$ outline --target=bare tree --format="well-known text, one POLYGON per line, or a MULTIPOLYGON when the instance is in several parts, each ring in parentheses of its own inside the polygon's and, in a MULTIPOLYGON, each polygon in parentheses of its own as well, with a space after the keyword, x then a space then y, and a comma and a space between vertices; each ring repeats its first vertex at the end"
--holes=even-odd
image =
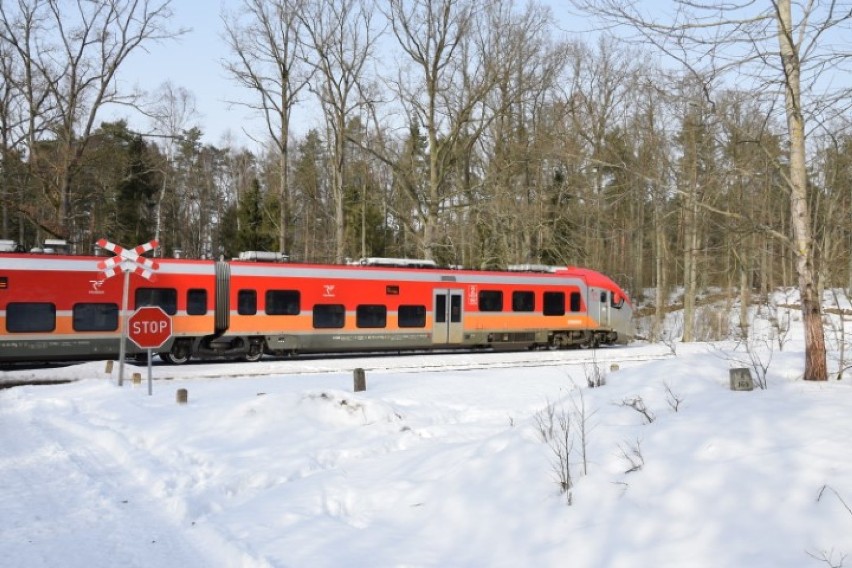
POLYGON ((770 0, 762 6, 752 1, 739 0, 722 4, 700 0, 672 0, 672 10, 658 10, 652 15, 635 0, 571 0, 576 7, 617 25, 628 26, 688 69, 697 77, 705 77, 705 92, 709 98, 712 82, 733 75, 736 82, 752 81, 759 96, 774 95, 783 103, 789 154, 787 185, 789 191, 792 238, 805 331, 806 350, 804 379, 809 380, 827 380, 826 352, 817 277, 814 265, 814 246, 812 220, 808 199, 808 175, 806 167, 808 120, 814 125, 827 118, 818 114, 823 108, 838 113, 849 106, 847 93, 826 93, 820 80, 824 74, 848 63, 849 54, 839 52, 830 39, 832 34, 849 33, 852 16, 849 3, 844 1, 810 2, 798 5, 794 13, 790 0, 770 0), (658 14, 673 14, 669 18, 658 14))
POLYGON ((107 104, 135 104, 137 94, 118 91, 116 83, 117 74, 130 55, 150 43, 179 36, 183 31, 171 31, 167 25, 171 15, 171 0, 93 0, 85 2, 65 2, 61 0, 18 0, 0 5, 0 39, 20 62, 21 73, 19 86, 26 107, 24 111, 28 162, 38 178, 47 200, 24 208, 24 213, 46 231, 60 237, 72 237, 75 223, 73 207, 74 182, 100 110, 107 104), (42 213, 45 205, 50 205, 49 218, 42 213))
MULTIPOLYGON (((389 0, 386 12, 392 32, 402 50, 412 63, 416 74, 409 80, 403 77, 398 80, 396 88, 407 108, 407 114, 414 117, 425 130, 427 141, 428 171, 429 177, 425 196, 417 196, 422 220, 422 251, 427 258, 433 257, 436 238, 438 217, 449 170, 446 163, 451 159, 454 139, 458 137, 462 124, 467 120, 464 115, 452 117, 445 98, 461 81, 463 66, 461 46, 465 37, 471 33, 475 15, 475 6, 468 0, 389 0)), ((470 111, 472 102, 469 102, 461 111, 470 111)), ((482 98, 482 91, 469 96, 482 98)))
MULTIPOLYGON (((169 179, 169 169, 174 160, 177 149, 177 143, 184 139, 184 133, 189 130, 197 116, 194 95, 185 88, 176 86, 169 82, 165 82, 154 92, 151 102, 147 105, 150 110, 146 113, 150 117, 153 127, 153 131, 150 135, 164 139, 164 150, 166 163, 162 170, 162 185, 157 200, 155 215, 155 229, 154 238, 159 241, 161 237, 163 218, 162 209, 167 190, 169 179)), ((160 248, 158 253, 163 255, 163 248, 160 248)))
POLYGON ((233 102, 252 109, 262 114, 269 134, 278 151, 279 213, 279 250, 287 254, 291 245, 291 202, 289 176, 291 122, 294 108, 298 102, 301 91, 307 87, 315 68, 304 59, 302 45, 305 33, 299 13, 304 9, 302 0, 243 0, 239 13, 223 16, 226 39, 234 59, 224 62, 225 69, 238 84, 254 92, 255 103, 233 102))
POLYGON ((540 262, 552 234, 548 226, 553 215, 549 197, 552 176, 549 159, 557 151, 562 122, 552 118, 565 107, 558 104, 566 63, 576 46, 553 38, 552 14, 549 9, 534 2, 527 3, 521 11, 511 2, 493 3, 485 13, 488 23, 477 27, 495 31, 491 33, 473 33, 475 52, 484 55, 483 65, 494 70, 493 86, 485 101, 486 114, 462 130, 454 175, 458 195, 462 197, 453 201, 464 205, 450 214, 460 222, 448 221, 458 243, 468 243, 469 251, 456 250, 456 261, 476 265, 540 262), (476 127, 481 124, 488 125, 479 137, 476 127))
POLYGON ((305 29, 308 48, 316 57, 319 81, 315 90, 319 98, 325 118, 331 145, 332 192, 334 201, 335 237, 335 260, 339 263, 343 262, 345 255, 344 179, 346 160, 346 142, 348 122, 364 103, 361 87, 365 66, 370 59, 378 36, 378 31, 374 29, 372 8, 366 0, 346 0, 329 4, 324 0, 308 0, 298 14, 305 29))

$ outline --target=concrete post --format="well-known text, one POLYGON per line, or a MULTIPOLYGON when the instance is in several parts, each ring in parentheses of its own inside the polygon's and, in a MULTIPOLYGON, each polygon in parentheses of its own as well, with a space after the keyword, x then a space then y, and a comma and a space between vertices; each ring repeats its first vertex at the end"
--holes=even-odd
POLYGON ((366 378, 364 369, 360 368, 356 368, 354 371, 354 392, 361 392, 366 390, 366 378))

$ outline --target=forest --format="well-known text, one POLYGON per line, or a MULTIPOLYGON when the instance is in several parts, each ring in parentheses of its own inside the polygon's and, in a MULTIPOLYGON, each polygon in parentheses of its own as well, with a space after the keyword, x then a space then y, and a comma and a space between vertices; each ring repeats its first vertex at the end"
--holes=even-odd
POLYGON ((129 56, 158 41, 180 41, 186 31, 170 26, 172 0, 4 0, 0 5, 0 234, 29 250, 48 238, 67 239, 79 253, 90 253, 98 237, 129 244, 159 239, 162 255, 192 258, 230 258, 245 250, 278 251, 295 261, 338 263, 369 256, 428 258, 445 265, 492 269, 519 263, 589 266, 610 275, 638 299, 656 289, 658 307, 668 290, 683 289, 684 308, 691 309, 700 291, 716 288, 733 295, 765 294, 779 286, 806 288, 852 287, 852 144, 848 63, 851 8, 843 2, 670 2, 671 16, 642 13, 642 3, 625 0, 572 0, 555 7, 519 0, 241 0, 235 10, 221 12, 222 36, 231 53, 222 70, 246 92, 246 101, 264 120, 268 132, 255 148, 219 147, 203 142, 204 125, 191 121, 192 90, 166 83, 155 93, 123 92, 116 85, 129 56), (144 135, 123 122, 101 120, 105 105, 129 105, 151 118, 144 135), (601 23, 594 34, 573 35, 558 28, 554 8, 601 23), (308 103, 322 110, 315 127, 297 135, 291 125, 308 103))

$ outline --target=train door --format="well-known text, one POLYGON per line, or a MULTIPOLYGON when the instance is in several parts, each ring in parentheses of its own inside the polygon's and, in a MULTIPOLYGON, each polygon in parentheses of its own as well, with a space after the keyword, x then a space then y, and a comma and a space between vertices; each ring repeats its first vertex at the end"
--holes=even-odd
POLYGON ((433 344, 458 344, 463 342, 463 294, 461 290, 442 289, 434 291, 433 304, 433 344))
POLYGON ((601 327, 611 327, 610 300, 610 292, 599 288, 590 287, 588 291, 589 303, 589 315, 596 319, 601 327))

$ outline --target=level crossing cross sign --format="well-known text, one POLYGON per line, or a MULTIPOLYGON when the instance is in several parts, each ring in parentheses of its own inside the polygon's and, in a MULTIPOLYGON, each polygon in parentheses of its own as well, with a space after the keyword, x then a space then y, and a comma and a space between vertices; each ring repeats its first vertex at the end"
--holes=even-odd
POLYGON ((112 252, 117 255, 98 263, 98 267, 102 272, 105 278, 109 278, 120 272, 132 272, 150 280, 154 271, 158 270, 159 266, 156 261, 140 255, 155 249, 159 246, 158 240, 152 240, 131 249, 127 249, 105 239, 99 239, 96 244, 105 250, 112 252))
POLYGON ((116 255, 97 263, 97 267, 106 280, 119 273, 124 273, 121 315, 121 335, 119 345, 119 366, 118 385, 123 386, 124 362, 126 354, 125 339, 129 336, 141 348, 148 348, 148 373, 149 395, 152 394, 151 379, 151 349, 161 347, 171 335, 171 318, 158 307, 152 307, 161 314, 154 313, 149 310, 150 306, 140 308, 127 320, 130 273, 134 273, 150 281, 154 271, 159 270, 159 262, 142 256, 146 252, 159 248, 159 244, 156 239, 132 248, 125 248, 102 238, 95 243, 103 249, 112 252, 116 255), (133 326, 139 332, 134 334, 133 326))
POLYGON ((145 306, 137 309, 130 317, 128 321, 128 336, 138 347, 145 349, 155 349, 161 347, 172 336, 172 318, 158 306, 145 306))

